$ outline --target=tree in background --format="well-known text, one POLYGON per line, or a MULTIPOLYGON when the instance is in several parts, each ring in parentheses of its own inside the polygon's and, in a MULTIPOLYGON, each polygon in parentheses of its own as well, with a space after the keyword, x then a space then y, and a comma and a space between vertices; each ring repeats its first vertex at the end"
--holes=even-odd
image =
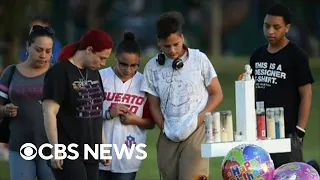
POLYGON ((2 41, 3 46, 3 50, 0 55, 0 57, 2 53, 2 69, 11 64, 19 63, 19 59, 18 57, 20 52, 21 46, 24 42, 23 41, 25 36, 29 31, 25 28, 29 28, 30 17, 35 13, 50 14, 50 9, 52 0, 25 0, 23 1, 11 0, 0 1, 0 42, 2 41))

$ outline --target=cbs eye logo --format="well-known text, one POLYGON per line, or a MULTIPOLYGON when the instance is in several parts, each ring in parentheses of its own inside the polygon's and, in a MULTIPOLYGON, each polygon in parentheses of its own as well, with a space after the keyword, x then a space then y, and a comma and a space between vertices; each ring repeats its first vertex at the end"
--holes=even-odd
POLYGON ((28 160, 32 160, 36 157, 37 153, 37 149, 36 146, 31 143, 26 143, 22 145, 20 149, 20 154, 23 159, 28 160))

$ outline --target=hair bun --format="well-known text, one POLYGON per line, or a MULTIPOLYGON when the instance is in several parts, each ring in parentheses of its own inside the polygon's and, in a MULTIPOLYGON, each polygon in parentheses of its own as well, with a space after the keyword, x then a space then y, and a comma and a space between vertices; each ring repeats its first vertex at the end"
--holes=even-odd
POLYGON ((124 40, 129 40, 134 41, 135 40, 135 36, 134 33, 129 31, 130 32, 125 32, 124 35, 124 40))

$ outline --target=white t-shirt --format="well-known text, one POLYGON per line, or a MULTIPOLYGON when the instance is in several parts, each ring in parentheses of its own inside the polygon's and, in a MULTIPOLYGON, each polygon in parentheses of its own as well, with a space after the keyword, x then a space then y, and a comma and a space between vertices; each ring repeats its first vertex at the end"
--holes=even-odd
MULTIPOLYGON (((117 76, 111 68, 107 68, 99 71, 101 76, 102 81, 106 98, 103 105, 104 111, 108 109, 116 103, 120 103, 129 106, 129 110, 135 113, 137 116, 142 117, 143 115, 143 109, 147 99, 145 92, 140 91, 141 84, 142 80, 142 74, 138 72, 132 78, 127 81, 123 83, 121 79, 117 76)), ((104 120, 104 131, 107 144, 117 144, 119 151, 123 144, 126 144, 129 149, 132 144, 138 144, 146 142, 146 130, 135 125, 123 125, 120 121, 119 117, 115 117, 111 120, 104 120)), ((125 173, 136 172, 139 168, 142 161, 135 157, 143 155, 135 150, 130 161, 125 156, 125 152, 122 159, 120 160, 117 159, 114 148, 113 147, 111 153, 112 157, 111 166, 106 166, 100 165, 99 169, 111 171, 117 173, 125 173)))
POLYGON ((205 107, 208 101, 209 95, 206 87, 211 83, 211 80, 217 76, 216 71, 206 55, 198 50, 189 48, 181 59, 183 60, 184 64, 183 68, 179 70, 173 70, 172 65, 173 59, 166 58, 166 62, 163 66, 159 65, 156 61, 157 56, 153 58, 146 64, 143 75, 141 90, 160 98, 161 109, 164 119, 164 132, 168 138, 175 142, 179 142, 186 139, 196 130, 198 115, 205 107))

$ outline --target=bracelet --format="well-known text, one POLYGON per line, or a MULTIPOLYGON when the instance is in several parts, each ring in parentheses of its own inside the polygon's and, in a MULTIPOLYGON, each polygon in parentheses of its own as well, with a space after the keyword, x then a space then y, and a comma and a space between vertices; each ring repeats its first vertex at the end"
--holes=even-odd
POLYGON ((302 128, 297 125, 296 128, 300 130, 301 131, 305 132, 305 129, 302 128))
POLYGON ((108 116, 109 118, 108 114, 108 110, 105 110, 103 115, 103 119, 106 120, 108 120, 108 116))
POLYGON ((298 126, 296 126, 297 130, 296 131, 297 136, 300 138, 304 138, 305 134, 305 130, 301 128, 298 126))
POLYGON ((105 111, 105 115, 107 117, 104 119, 109 120, 113 119, 113 118, 109 109, 105 111))
POLYGON ((111 121, 112 118, 113 120, 113 116, 111 114, 111 110, 109 108, 108 113, 111 121))

